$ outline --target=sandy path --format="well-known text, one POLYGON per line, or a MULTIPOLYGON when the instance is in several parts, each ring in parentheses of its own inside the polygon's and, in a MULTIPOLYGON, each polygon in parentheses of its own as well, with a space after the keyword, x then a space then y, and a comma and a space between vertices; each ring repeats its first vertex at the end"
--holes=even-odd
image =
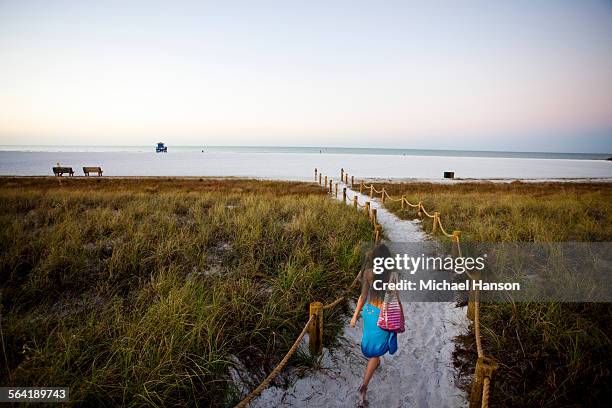
MULTIPOLYGON (((412 302, 404 304, 407 326, 406 332, 398 336, 399 350, 394 356, 384 355, 382 363, 371 382, 368 391, 369 407, 460 407, 466 405, 466 396, 455 384, 452 354, 454 347, 453 338, 463 332, 467 324, 464 308, 456 308, 454 303, 423 303, 412 302)), ((362 323, 360 318, 355 329, 348 326, 348 319, 340 340, 340 346, 330 350, 325 348, 322 360, 322 369, 309 371, 287 388, 269 387, 252 403, 252 407, 282 406, 287 407, 351 407, 357 405, 357 389, 361 382, 366 361, 360 350, 362 323)), ((419 242, 427 239, 417 221, 402 220, 385 209, 376 199, 371 205, 377 209, 377 217, 388 240, 394 242, 419 242)), ((349 190, 347 203, 352 206, 352 196, 357 195, 361 204, 370 198, 349 190)))

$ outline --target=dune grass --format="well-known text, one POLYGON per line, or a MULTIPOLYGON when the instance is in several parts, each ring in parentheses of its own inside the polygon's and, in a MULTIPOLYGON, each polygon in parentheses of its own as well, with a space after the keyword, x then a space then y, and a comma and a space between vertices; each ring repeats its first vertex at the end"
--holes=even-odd
MULTIPOLYGON (((509 407, 583 407, 607 406, 609 402, 612 364, 612 308, 610 304, 576 303, 507 303, 481 304, 482 337, 485 353, 499 361, 500 368, 493 383, 490 406, 509 407)), ((448 231, 461 230, 463 242, 558 242, 571 241, 588 242, 612 240, 612 183, 518 183, 463 183, 448 185, 425 183, 375 183, 377 189, 384 187, 394 197, 405 195, 410 202, 422 201, 426 209, 440 211, 442 223, 448 231)), ((474 336, 468 333, 456 353, 457 362, 466 375, 473 373, 476 356, 474 336)), ((402 211, 399 203, 387 201, 385 205, 399 216, 412 219, 418 217, 415 210, 402 211)), ((423 229, 431 232, 432 221, 424 216, 423 229)), ((438 234, 436 239, 447 239, 438 234)))
MULTIPOLYGON (((330 302, 349 285, 361 265, 361 244, 373 238, 368 220, 347 206, 329 199, 313 184, 230 179, 175 179, 171 178, 71 179, 33 178, 0 178, 0 273, 3 340, 8 365, 2 364, 0 384, 24 386, 70 386, 73 403, 109 406, 231 406, 238 397, 227 371, 239 362, 260 380, 287 350, 307 319, 308 303, 314 300, 330 302)), ((338 326, 338 314, 328 317, 330 327, 338 326)))

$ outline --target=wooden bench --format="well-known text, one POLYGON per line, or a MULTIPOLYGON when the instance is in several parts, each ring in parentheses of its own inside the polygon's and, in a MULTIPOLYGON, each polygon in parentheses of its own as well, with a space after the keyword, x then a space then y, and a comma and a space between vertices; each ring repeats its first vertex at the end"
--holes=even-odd
POLYGON ((87 176, 91 175, 88 173, 96 173, 99 175, 97 176, 102 176, 103 171, 102 171, 101 167, 83 167, 83 171, 86 177, 87 176))
POLYGON ((68 176, 73 176, 74 174, 72 167, 53 167, 53 172, 55 176, 61 176, 65 173, 70 175, 68 176))

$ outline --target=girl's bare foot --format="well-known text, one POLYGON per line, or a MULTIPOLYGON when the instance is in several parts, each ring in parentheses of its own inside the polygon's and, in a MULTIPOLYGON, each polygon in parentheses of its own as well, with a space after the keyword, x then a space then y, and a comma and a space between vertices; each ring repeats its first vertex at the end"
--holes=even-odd
POLYGON ((359 403, 359 407, 363 407, 367 406, 366 397, 367 388, 363 383, 359 388, 358 390, 360 399, 359 403))

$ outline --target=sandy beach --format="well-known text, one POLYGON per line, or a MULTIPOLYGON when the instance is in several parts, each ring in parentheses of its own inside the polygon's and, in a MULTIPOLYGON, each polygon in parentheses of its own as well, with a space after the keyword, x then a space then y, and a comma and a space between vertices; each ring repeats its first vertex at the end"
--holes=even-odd
POLYGON ((197 152, 171 152, 164 154, 141 152, 46 152, 0 151, 0 175, 52 175, 52 167, 59 163, 73 168, 76 175, 83 175, 82 166, 102 166, 105 176, 228 176, 301 181, 312 180, 314 167, 324 174, 336 175, 341 167, 357 178, 408 179, 443 181, 443 171, 454 171, 457 179, 496 179, 501 181, 519 179, 541 180, 546 179, 612 179, 612 162, 601 160, 579 160, 557 159, 418 156, 347 154, 279 153, 197 152))

